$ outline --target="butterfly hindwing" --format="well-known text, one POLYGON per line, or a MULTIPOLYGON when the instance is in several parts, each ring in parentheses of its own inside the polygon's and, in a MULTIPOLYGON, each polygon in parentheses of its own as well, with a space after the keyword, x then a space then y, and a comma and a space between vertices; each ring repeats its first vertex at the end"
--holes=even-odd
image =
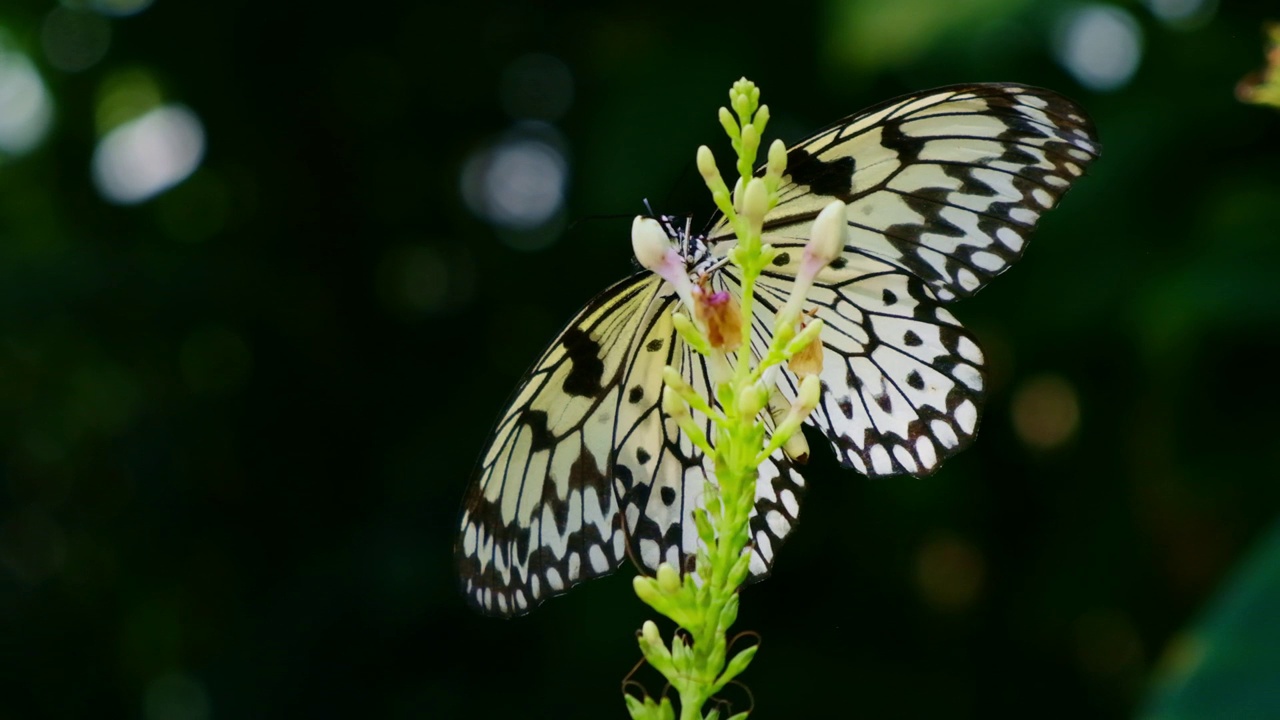
MULTIPOLYGON (((826 434, 842 463, 867 475, 930 474, 942 460, 964 448, 974 436, 983 397, 983 357, 978 345, 922 281, 881 260, 857 255, 838 269, 827 267, 818 275, 807 306, 825 325, 823 331, 822 400, 808 420, 826 434)), ((756 283, 761 307, 756 320, 763 326, 772 327, 774 312, 786 299, 796 270, 794 258, 798 259, 804 247, 793 243, 778 245, 788 262, 766 273, 756 283)), ((787 370, 781 372, 780 385, 788 401, 795 398, 800 381, 787 370)))

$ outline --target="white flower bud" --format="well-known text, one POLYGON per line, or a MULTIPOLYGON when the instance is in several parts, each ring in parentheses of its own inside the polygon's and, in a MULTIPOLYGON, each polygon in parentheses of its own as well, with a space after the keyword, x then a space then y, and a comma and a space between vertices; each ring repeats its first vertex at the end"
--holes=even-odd
POLYGON ((683 257, 671 244, 660 223, 651 218, 639 216, 633 221, 632 238, 634 254, 642 266, 660 276, 670 284, 687 307, 693 307, 693 285, 688 276, 683 257))
POLYGON ((633 250, 637 259, 644 268, 657 272, 667 259, 667 252, 672 249, 669 239, 658 221, 638 215, 633 222, 632 235, 633 250))
POLYGON ((805 249, 806 261, 810 256, 819 267, 829 264, 841 255, 848 240, 848 222, 846 203, 836 199, 823 208, 813 223, 810 240, 805 249))
POLYGON ((812 225, 810 241, 806 244, 788 302, 778 316, 778 323, 792 323, 798 321, 803 304, 815 278, 826 266, 842 255, 848 236, 847 205, 836 199, 823 208, 812 225))

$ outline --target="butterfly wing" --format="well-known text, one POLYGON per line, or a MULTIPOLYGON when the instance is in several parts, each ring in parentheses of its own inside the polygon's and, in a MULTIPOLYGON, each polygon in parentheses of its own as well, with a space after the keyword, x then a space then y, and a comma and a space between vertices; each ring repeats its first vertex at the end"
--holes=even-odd
MULTIPOLYGON (((1077 106, 1053 92, 1016 84, 957 85, 893 99, 839 122, 790 148, 778 206, 766 216, 764 240, 782 251, 761 281, 761 330, 772 327, 772 308, 780 307, 789 292, 813 218, 835 198, 846 202, 850 237, 843 254, 819 275, 809 298, 824 322, 824 401, 809 419, 830 438, 843 464, 870 475, 927 474, 973 439, 983 395, 983 356, 976 342, 940 303, 973 294, 1020 257, 1039 215, 1054 206, 1099 152, 1091 123, 1077 106)), ((719 254, 733 244, 723 221, 709 235, 719 254)), ((779 386, 793 400, 798 381, 784 372, 779 386)), ((724 273, 737 284, 732 268, 724 273)))
POLYGON ((504 616, 523 614, 548 597, 564 592, 580 582, 613 571, 625 556, 625 540, 611 477, 616 423, 636 338, 658 296, 661 281, 650 273, 641 273, 615 284, 591 301, 564 329, 522 381, 495 428, 464 501, 455 556, 466 600, 485 614, 504 616))

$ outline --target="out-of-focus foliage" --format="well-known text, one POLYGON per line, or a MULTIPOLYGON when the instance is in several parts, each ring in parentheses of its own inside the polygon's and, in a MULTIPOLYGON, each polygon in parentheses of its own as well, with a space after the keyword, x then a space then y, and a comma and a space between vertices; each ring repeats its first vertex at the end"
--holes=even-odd
POLYGON ((1280 689, 1277 685, 1277 670, 1280 666, 1280 623, 1276 623, 1276 610, 1280 605, 1280 524, 1276 524, 1225 585, 1202 618, 1189 633, 1176 636, 1167 649, 1156 674, 1152 696, 1141 716, 1149 720, 1176 720, 1198 718, 1268 718, 1280 715, 1280 689))
POLYGON ((1244 102, 1280 107, 1280 23, 1269 23, 1267 27, 1268 43, 1265 56, 1266 63, 1262 70, 1247 76, 1237 85, 1237 96, 1244 102))
POLYGON ((637 658, 633 632, 647 615, 624 577, 592 582, 512 623, 478 618, 463 607, 449 561, 459 502, 491 423, 522 372, 589 296, 631 271, 628 226, 646 198, 661 212, 708 214, 692 151, 715 138, 724 85, 743 74, 759 82, 774 114, 769 128, 790 140, 890 95, 961 81, 1016 81, 1054 88, 1092 113, 1104 148, 1092 171, 1041 224, 1023 261, 954 313, 980 337, 990 359, 989 398, 976 444, 929 479, 872 482, 838 467, 815 436, 803 519, 769 580, 744 592, 740 625, 760 632, 765 646, 748 678, 760 716, 815 716, 834 702, 817 688, 846 687, 837 702, 860 717, 1126 717, 1139 705, 1156 659, 1280 511, 1280 386, 1270 378, 1279 346, 1280 115, 1234 99, 1236 81, 1257 66, 1265 18, 1257 4, 1158 0, 1121 4, 1044 1, 746 3, 740 15, 697 3, 546 5, 514 2, 335 4, 9 0, 0 13, 0 717, 336 717, 621 716, 617 687, 637 658), (786 48, 781 58, 741 39, 768 31, 786 48))

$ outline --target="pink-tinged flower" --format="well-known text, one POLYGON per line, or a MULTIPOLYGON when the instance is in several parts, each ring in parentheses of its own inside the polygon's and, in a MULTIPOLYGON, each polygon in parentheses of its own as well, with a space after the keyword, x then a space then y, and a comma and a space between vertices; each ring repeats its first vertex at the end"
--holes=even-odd
POLYGON ((642 266, 658 275, 668 282, 687 307, 691 304, 693 287, 686 270, 684 258, 671 244, 661 225, 655 219, 638 216, 633 221, 632 235, 633 249, 636 257, 642 266))
POLYGON ((707 338, 712 348, 725 352, 733 352, 741 346, 743 333, 742 313, 738 302, 726 291, 710 291, 702 284, 694 286, 693 294, 695 315, 703 327, 707 338))

